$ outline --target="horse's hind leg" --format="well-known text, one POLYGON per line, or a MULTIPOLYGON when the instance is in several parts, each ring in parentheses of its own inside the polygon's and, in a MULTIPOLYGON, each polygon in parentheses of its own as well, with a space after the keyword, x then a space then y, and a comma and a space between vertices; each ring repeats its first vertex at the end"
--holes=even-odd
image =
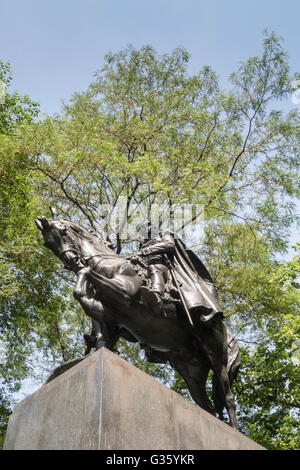
MULTIPOLYGON (((231 383, 227 368, 228 364, 228 355, 227 334, 225 326, 223 322, 219 324, 222 330, 223 328, 223 341, 222 345, 223 355, 221 363, 216 363, 213 369, 215 374, 215 379, 217 383, 217 389, 221 390, 221 394, 224 398, 225 406, 227 410, 229 416, 230 422, 233 428, 238 429, 238 426, 236 418, 236 407, 235 400, 233 394, 231 390, 231 383)), ((222 413, 220 410, 220 416, 222 419, 222 413)))
POLYGON ((223 413, 225 406, 224 394, 223 393, 220 389, 219 384, 218 386, 218 381, 216 378, 215 373, 212 378, 212 396, 215 407, 218 414, 218 418, 222 421, 224 421, 224 417, 223 413))
POLYGON ((202 408, 210 413, 215 416, 215 410, 210 401, 207 395, 206 387, 206 383, 208 374, 210 368, 208 363, 203 359, 200 363, 197 358, 192 358, 192 360, 180 360, 174 358, 174 354, 171 353, 169 362, 174 369, 176 369, 185 381, 188 387, 191 396, 196 403, 202 408))
MULTIPOLYGON (((214 320, 213 327, 207 327, 203 326, 198 329, 197 336, 199 340, 199 345, 203 352, 207 358, 214 373, 219 393, 223 398, 229 417, 232 427, 238 429, 235 411, 236 407, 234 397, 231 390, 229 376, 227 370, 228 353, 227 348, 227 335, 225 325, 221 318, 217 317, 214 320)), ((219 403, 216 403, 221 419, 222 417, 221 404, 222 400, 220 396, 219 403)))
MULTIPOLYGON (((234 397, 231 390, 227 369, 226 365, 223 364, 221 367, 214 370, 215 375, 215 379, 218 383, 218 387, 222 392, 223 397, 224 395, 225 406, 227 410, 229 416, 230 422, 233 428, 238 429, 238 426, 236 418, 236 407, 234 397)), ((218 411, 222 420, 222 416, 223 418, 221 406, 218 411)))
MULTIPOLYGON (((229 381, 230 389, 232 386, 232 384, 237 375, 241 362, 239 349, 237 344, 234 338, 231 333, 227 329, 227 336, 228 354, 227 352, 228 359, 227 370, 229 381)), ((213 400, 218 414, 220 419, 223 420, 223 411, 226 405, 224 398, 224 394, 221 389, 216 378, 215 373, 212 380, 213 385, 212 390, 213 400)))

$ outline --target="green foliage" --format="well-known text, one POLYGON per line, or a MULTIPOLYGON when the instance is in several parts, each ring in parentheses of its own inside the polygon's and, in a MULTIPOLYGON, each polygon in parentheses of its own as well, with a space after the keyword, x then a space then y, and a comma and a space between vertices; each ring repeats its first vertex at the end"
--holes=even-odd
POLYGON ((0 449, 4 448, 3 447, 5 434, 8 422, 9 416, 11 414, 10 401, 5 399, 4 397, 5 393, 3 390, 0 390, 0 449))
MULTIPOLYGON (((296 366, 291 359, 299 329, 298 319, 299 299, 298 291, 299 259, 285 261, 291 225, 296 221, 295 199, 299 194, 299 114, 295 109, 284 115, 277 104, 290 93, 293 80, 281 41, 274 33, 265 32, 262 55, 246 60, 231 76, 232 88, 221 90, 216 73, 207 65, 194 75, 188 75, 189 54, 182 47, 160 57, 150 45, 137 49, 130 47, 116 54, 109 53, 103 68, 95 74, 94 80, 85 92, 75 94, 60 114, 35 121, 37 106, 27 98, 8 94, 4 107, 0 108, 0 173, 1 243, 0 247, 1 303, 0 328, 9 351, 8 364, 4 371, 4 383, 19 384, 21 379, 32 372, 34 356, 49 369, 60 362, 83 353, 82 333, 87 331, 88 321, 71 295, 74 280, 44 247, 33 223, 35 216, 48 213, 48 205, 56 206, 59 216, 78 222, 104 236, 108 233, 103 206, 115 207, 121 195, 127 196, 129 215, 133 215, 137 203, 162 204, 172 210, 184 203, 204 204, 206 231, 205 245, 194 248, 211 272, 217 286, 228 325, 242 345, 242 367, 235 386, 239 407, 239 422, 243 432, 269 448, 297 449, 296 419, 299 402, 296 366)), ((120 355, 184 396, 189 397, 183 380, 169 368, 147 363, 139 347, 120 340, 118 347, 120 355)), ((118 252, 128 252, 134 248, 115 233, 112 238, 118 252)), ((10 83, 10 70, 0 62, 0 79, 10 83)))
POLYGON ((300 258, 298 253, 289 263, 280 264, 275 274, 269 278, 269 292, 276 296, 276 290, 283 299, 282 306, 283 310, 279 316, 277 310, 269 311, 269 322, 267 315, 263 316, 264 321, 260 321, 260 328, 255 328, 255 336, 248 346, 242 348, 242 364, 240 373, 235 386, 235 391, 238 397, 239 409, 239 421, 244 432, 257 442, 270 449, 299 449, 299 411, 300 407, 299 378, 299 347, 300 325, 298 284, 294 281, 300 270, 300 258), (287 302, 291 296, 292 303, 287 302))
MULTIPOLYGON (((26 375, 26 367, 24 357, 24 353, 27 348, 21 334, 21 341, 17 341, 16 331, 21 331, 22 327, 15 316, 11 314, 11 300, 15 295, 16 299, 20 293, 20 286, 22 281, 18 280, 18 274, 15 269, 16 263, 15 258, 21 259, 24 252, 24 246, 28 244, 28 236, 23 237, 29 202, 27 190, 28 186, 28 179, 16 161, 12 134, 19 123, 31 122, 38 112, 38 106, 26 96, 20 96, 17 92, 10 94, 8 89, 12 79, 12 74, 9 63, 5 64, 0 60, 0 79, 6 90, 3 102, 0 103, 0 212, 1 216, 0 225, 0 275, 1 279, 0 296, 0 326, 2 346, 9 350, 8 344, 12 342, 11 354, 7 353, 8 358, 4 364, 0 363, 0 406, 1 410, 0 417, 0 447, 2 447, 7 422, 11 409, 11 394, 19 389, 21 381, 26 375), (11 256, 15 250, 15 257, 11 256)), ((17 303, 16 310, 22 305, 20 297, 17 303)), ((28 284, 24 290, 28 296, 28 284)))
POLYGON ((4 62, 0 60, 0 82, 5 90, 5 96, 4 103, 0 102, 0 133, 12 133, 16 126, 21 123, 32 121, 33 118, 38 116, 39 111, 39 107, 38 103, 34 102, 26 95, 21 96, 18 92, 10 93, 9 94, 8 89, 11 84, 13 77, 11 67, 9 62, 5 64, 4 62))
POLYGON ((79 308, 69 301, 70 288, 61 285, 61 279, 57 276, 58 262, 49 256, 45 249, 41 249, 33 219, 43 210, 44 203, 36 191, 38 180, 31 174, 26 154, 17 133, 20 125, 32 123, 38 112, 38 106, 26 97, 22 97, 17 93, 10 94, 8 91, 11 79, 10 67, 0 62, 0 78, 8 86, 4 104, 0 104, 0 278, 0 321, 1 345, 6 349, 6 358, 4 363, 0 362, 0 400, 1 412, 0 431, 2 440, 11 406, 13 393, 19 391, 22 379, 34 374, 32 359, 38 349, 40 356, 48 357, 48 368, 54 362, 61 361, 61 357, 68 358, 68 354, 83 350, 81 334, 78 342, 78 325, 75 334, 70 338, 74 322, 63 331, 65 317, 81 318, 81 323, 86 328, 86 320, 79 308), (51 355, 48 350, 55 350, 51 355), (67 345, 64 350, 64 340, 67 345))

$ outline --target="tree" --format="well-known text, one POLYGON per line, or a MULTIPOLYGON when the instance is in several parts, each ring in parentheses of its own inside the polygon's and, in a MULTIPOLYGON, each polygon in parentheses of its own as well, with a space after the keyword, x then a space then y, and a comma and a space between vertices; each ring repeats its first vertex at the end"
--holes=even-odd
POLYGON ((274 307, 268 307, 259 328, 255 332, 255 337, 244 345, 242 351, 242 369, 235 387, 236 393, 238 397, 240 422, 243 430, 253 439, 269 449, 299 449, 298 421, 300 405, 299 382, 299 348, 300 320, 298 307, 299 303, 299 285, 297 281, 300 273, 299 254, 300 243, 298 245, 298 255, 288 262, 278 265, 278 269, 269 279, 269 285, 262 288, 264 296, 272 297, 272 303, 275 302, 280 315, 274 315, 274 307))
MULTIPOLYGON (((20 225, 22 225, 27 202, 26 189, 26 180, 19 165, 15 165, 6 155, 2 155, 0 162, 0 197, 1 219, 0 225, 1 239, 0 247, 1 305, 1 315, 0 319, 1 331, 1 343, 6 345, 5 336, 13 333, 12 323, 7 329, 8 322, 4 316, 4 307, 5 301, 12 293, 14 289, 13 284, 14 275, 8 254, 12 249, 9 244, 13 242, 13 231, 17 218, 21 216, 20 225)), ((2 92, 0 107, 0 132, 1 150, 5 144, 11 147, 11 136, 17 124, 25 121, 29 122, 38 112, 38 106, 26 96, 20 96, 17 92, 13 93, 6 91, 12 80, 11 64, 0 61, 0 80, 2 92)), ((24 376, 24 362, 21 358, 21 347, 17 348, 14 357, 14 366, 15 370, 13 374, 7 374, 6 364, 0 363, 1 376, 0 389, 0 405, 1 409, 0 428, 0 446, 2 446, 11 404, 10 394, 20 386, 20 381, 24 376)))
MULTIPOLYGON (((64 346, 61 329, 64 316, 67 315, 67 303, 64 299, 67 286, 60 287, 56 273, 52 274, 57 264, 55 260, 48 260, 44 250, 40 248, 33 220, 37 212, 43 210, 43 204, 36 192, 37 182, 28 171, 28 162, 22 148, 22 143, 18 137, 19 125, 32 123, 39 113, 39 106, 27 96, 20 96, 17 92, 9 93, 12 76, 10 65, 0 62, 0 78, 6 89, 4 99, 0 106, 0 211, 1 215, 0 226, 0 318, 1 346, 6 352, 4 360, 0 359, 0 407, 1 411, 0 424, 0 445, 2 445, 8 419, 13 402, 12 395, 19 390, 23 379, 35 372, 33 368, 35 364, 32 360, 44 343, 51 350, 53 343, 67 359, 67 352, 63 351, 64 346)), ((72 351, 79 347, 77 343, 68 348, 72 351)), ((49 353, 48 362, 56 356, 49 353)), ((80 340, 80 351, 83 347, 80 340)))
MULTIPOLYGON (((279 447, 277 432, 279 420, 284 416, 289 436, 283 445, 287 448, 295 447, 293 416, 296 410, 294 393, 286 393, 289 382, 294 383, 294 367, 287 362, 292 336, 286 337, 285 328, 294 318, 299 301, 295 286, 288 290, 281 280, 283 266, 279 259, 286 254, 291 224, 295 221, 294 200, 298 194, 297 173, 299 162, 299 115, 295 109, 286 115, 278 109, 278 102, 290 93, 293 80, 280 39, 273 33, 265 32, 262 55, 246 60, 231 77, 231 90, 221 90, 216 75, 210 67, 204 66, 197 75, 190 76, 187 72, 189 53, 180 47, 168 55, 159 56, 151 46, 145 46, 138 50, 131 47, 117 54, 107 54, 105 65, 85 92, 75 94, 69 103, 64 106, 62 114, 18 126, 13 151, 19 166, 29 174, 33 200, 37 201, 31 215, 50 205, 56 206, 61 216, 80 223, 102 235, 107 234, 107 218, 103 207, 115 208, 121 196, 126 196, 129 215, 140 203, 165 205, 171 212, 184 203, 204 205, 206 225, 205 245, 198 247, 198 253, 208 267, 217 285, 228 324, 242 342, 255 340, 259 349, 243 347, 244 364, 236 389, 240 404, 240 423, 245 431, 267 446, 279 447), (254 384, 257 393, 248 393, 253 383, 252 371, 258 371, 260 381, 269 381, 278 354, 280 358, 280 374, 282 386, 276 389, 275 405, 283 407, 273 424, 266 413, 271 405, 263 383, 254 384), (258 407, 264 418, 256 423, 258 407), (271 359, 267 368, 264 354, 271 359), (279 330, 283 334, 276 339, 275 335, 279 330)), ((40 312, 37 319, 42 320, 42 332, 38 331, 38 342, 45 354, 49 345, 61 355, 63 350, 70 358, 75 351, 72 347, 73 337, 84 329, 79 311, 72 305, 73 316, 68 307, 68 283, 73 281, 62 272, 51 257, 53 277, 49 277, 49 298, 55 299, 56 323, 51 315, 40 312), (59 334, 67 324, 74 329, 68 334, 59 334), (68 311, 70 318, 60 314, 61 310, 68 311)), ((124 341, 120 346, 121 353, 181 393, 187 394, 180 377, 162 374, 157 367, 146 365, 138 349, 129 347, 124 341)), ((118 253, 132 251, 134 247, 116 231, 111 237, 118 253)), ((35 245, 33 252, 39 254, 37 272, 41 275, 50 263, 46 253, 35 245)))

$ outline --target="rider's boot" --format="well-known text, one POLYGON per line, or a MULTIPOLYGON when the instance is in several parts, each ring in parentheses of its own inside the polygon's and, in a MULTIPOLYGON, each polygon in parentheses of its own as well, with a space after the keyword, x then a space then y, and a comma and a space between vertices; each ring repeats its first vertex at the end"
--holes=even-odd
POLYGON ((142 286, 140 289, 141 298, 142 302, 146 304, 155 314, 160 314, 162 310, 163 303, 162 299, 158 293, 151 289, 146 286, 142 286))

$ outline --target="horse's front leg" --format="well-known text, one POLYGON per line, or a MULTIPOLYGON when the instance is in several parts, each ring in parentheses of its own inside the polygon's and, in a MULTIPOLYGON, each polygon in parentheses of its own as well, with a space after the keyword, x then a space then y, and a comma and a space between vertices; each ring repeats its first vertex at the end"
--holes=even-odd
POLYGON ((99 322, 92 318, 92 321, 95 338, 95 349, 97 350, 101 348, 102 347, 107 347, 110 338, 109 337, 107 333, 107 328, 105 323, 103 322, 99 322))
MULTIPOLYGON (((73 292, 75 299, 79 301, 83 308, 86 314, 98 323, 102 323, 104 320, 104 309, 103 305, 99 300, 95 300, 94 295, 94 291, 90 286, 87 277, 87 272, 89 272, 89 268, 84 268, 77 272, 77 280, 75 288, 73 292)), ((95 328, 98 330, 98 327, 95 328)))
POLYGON ((82 268, 77 275, 77 281, 73 295, 79 301, 87 315, 91 317, 92 321, 92 332, 95 344, 95 349, 97 350, 104 346, 105 347, 113 351, 118 338, 111 330, 111 328, 104 320, 104 314, 105 308, 99 300, 94 300, 94 290, 87 278, 87 274, 91 270, 88 268, 82 268))
POLYGON ((82 268, 77 274, 77 280, 74 292, 73 293, 74 297, 79 301, 84 310, 87 315, 91 317, 93 326, 92 333, 94 337, 95 345, 95 349, 97 350, 104 346, 105 346, 105 342, 103 332, 105 329, 105 323, 103 322, 103 318, 104 308, 101 302, 94 299, 94 292, 89 283, 87 279, 87 272, 90 270, 87 268, 82 268))

